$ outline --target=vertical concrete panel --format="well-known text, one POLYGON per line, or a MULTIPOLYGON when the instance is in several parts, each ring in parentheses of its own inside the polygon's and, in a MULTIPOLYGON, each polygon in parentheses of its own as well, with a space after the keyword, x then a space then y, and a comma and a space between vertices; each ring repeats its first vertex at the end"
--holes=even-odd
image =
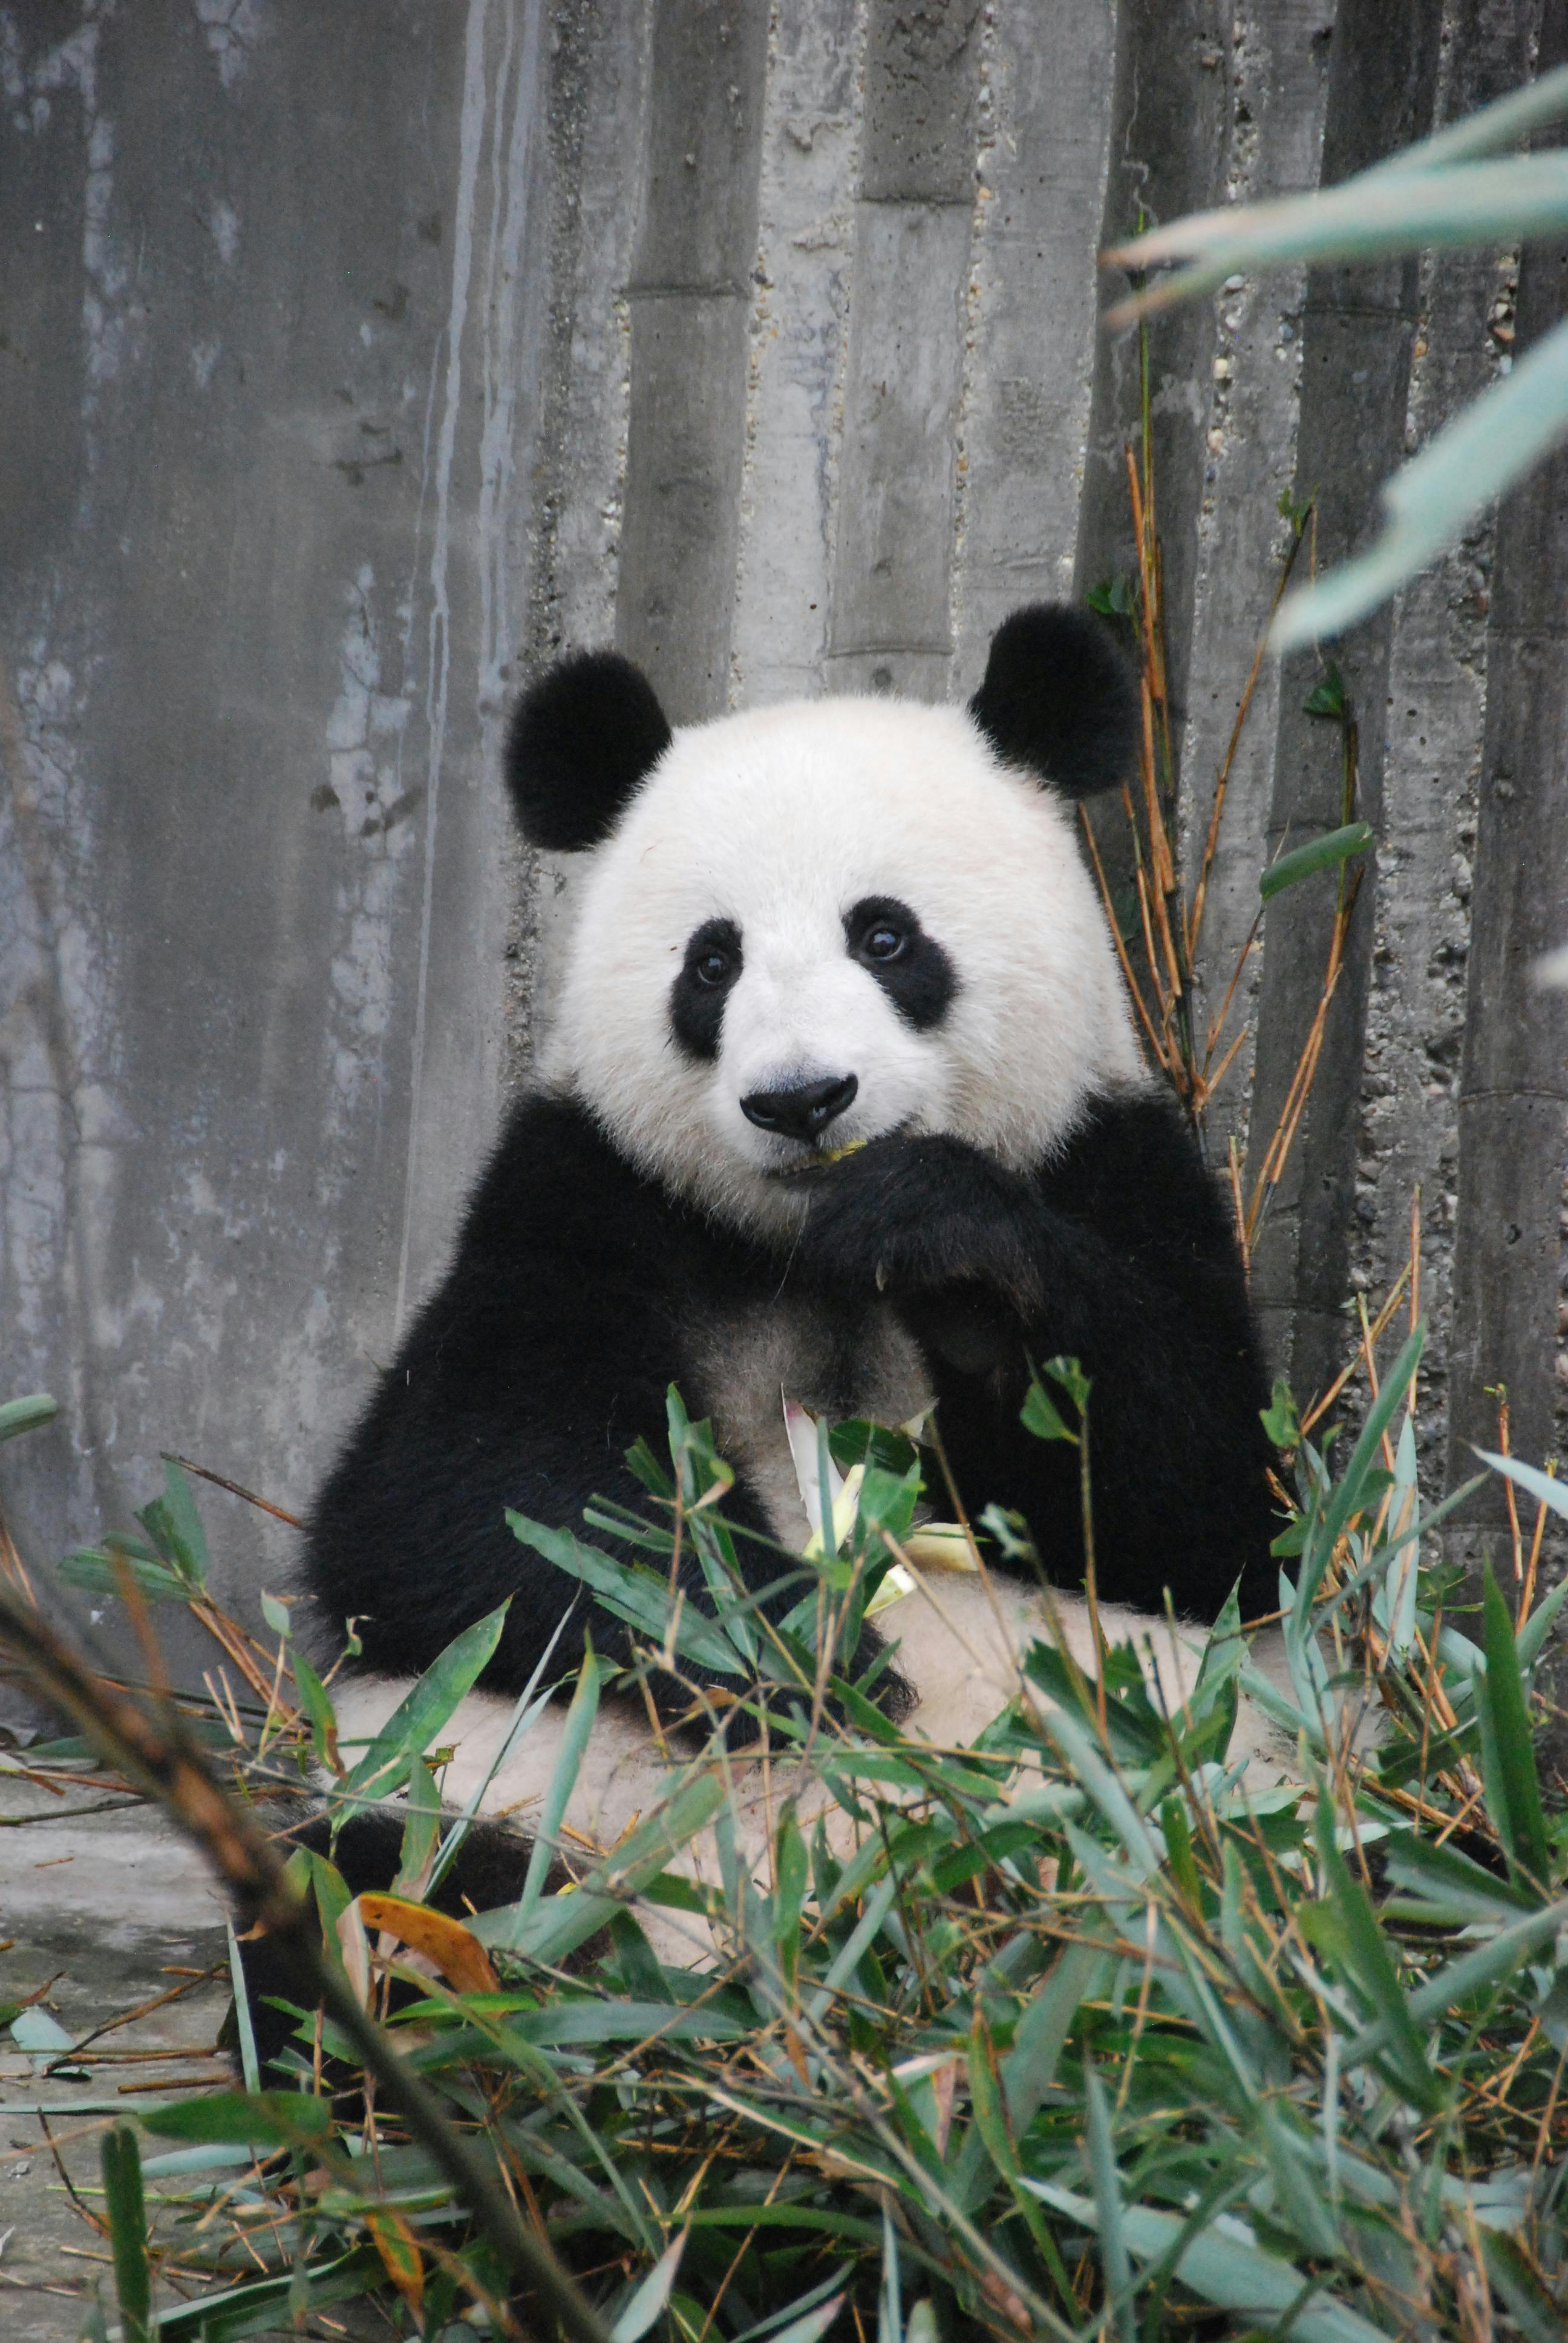
MULTIPOLYGON (((1101 243, 1123 242, 1142 219, 1150 226, 1221 201, 1226 186, 1230 116, 1226 68, 1231 44, 1232 0, 1170 0, 1159 7, 1131 5, 1121 11, 1101 243)), ((1206 304, 1191 304, 1161 317, 1149 329, 1151 427, 1162 551, 1170 692, 1178 725, 1186 709, 1192 603, 1213 337, 1212 313, 1206 304)), ((1080 592, 1136 568, 1125 464, 1125 447, 1141 437, 1140 344, 1136 335, 1101 331, 1098 347, 1075 567, 1080 592)), ((1095 818, 1108 875, 1118 890, 1131 880, 1131 856, 1121 809, 1108 805, 1095 818)), ((1107 271, 1101 290, 1102 309, 1125 293, 1125 279, 1107 271)))
MULTIPOLYGON (((1450 1473, 1455 1480, 1471 1469, 1472 1444, 1494 1445, 1497 1404, 1486 1386, 1506 1386, 1515 1451, 1535 1461, 1558 1445, 1557 1332, 1563 1273, 1562 1212, 1568 1137, 1568 995, 1533 989, 1533 962, 1568 934, 1564 879, 1568 864, 1568 460, 1562 454, 1499 510, 1487 653, 1487 697, 1459 1121, 1459 1166, 1450 1427, 1450 1473)), ((1527 347, 1568 316, 1568 243, 1559 237, 1526 246, 1520 266, 1517 347, 1527 347)), ((1536 66, 1542 74, 1568 61, 1568 5, 1546 0, 1536 66)), ((1475 1518, 1497 1528, 1505 1517, 1496 1487, 1483 1491, 1475 1518)))
MULTIPOLYGON (((1371 872, 1361 892, 1312 1091, 1253 1259, 1253 1292, 1275 1366, 1305 1394, 1325 1386, 1342 1363, 1349 1332, 1345 1318, 1374 893, 1371 872)), ((1419 285, 1415 261, 1312 271, 1305 311, 1297 493, 1316 490, 1320 562, 1342 558, 1375 528, 1377 488, 1402 457, 1419 285)), ((1330 78, 1322 177, 1332 185, 1425 134, 1432 123, 1442 14, 1438 0, 1340 0, 1330 78)), ((1265 923, 1250 1149, 1255 1161, 1274 1131, 1322 990, 1336 895, 1332 879, 1278 896, 1265 923)), ((1269 852, 1335 826, 1342 820, 1339 729, 1304 713, 1322 663, 1310 652, 1282 662, 1269 852)), ((1332 648, 1360 725, 1360 812, 1381 833, 1392 615, 1384 610, 1332 648)))
MULTIPOLYGON (((1181 769, 1184 779, 1183 851, 1191 890, 1204 851, 1214 793, 1289 538, 1277 502, 1293 479, 1299 391, 1302 272, 1272 270, 1226 290, 1219 301, 1206 443, 1181 769)), ((1267 0, 1267 5, 1238 10, 1229 59, 1232 184, 1238 200, 1252 201, 1305 190, 1317 185, 1334 0, 1267 0)), ((1259 910, 1259 875, 1265 859, 1280 680, 1278 661, 1264 659, 1230 776, 1196 956, 1199 1034, 1204 1041, 1223 1003, 1259 910)), ((1245 1138, 1252 1054, 1245 1044, 1217 1091, 1206 1126, 1211 1161, 1224 1164, 1231 1137, 1245 1138)), ((1253 960, 1215 1038, 1215 1068, 1254 1008, 1259 962, 1253 960)))
POLYGON ((673 722, 689 722, 719 712, 726 704, 739 536, 750 291, 757 244, 758 186, 768 48, 768 12, 744 0, 662 0, 655 12, 650 74, 648 181, 633 282, 628 473, 617 610, 618 642, 648 673, 673 722))
MULTIPOLYGON (((6 1388, 51 1386, 65 1404, 59 1430, 5 1456, 5 1499, 20 1541, 39 1555, 125 1521, 158 1476, 157 1449, 177 1446, 287 1503, 304 1499, 393 1329, 398 1290, 422 1281, 490 1127, 506 877, 495 848, 485 715, 519 607, 518 499, 532 470, 528 314, 535 12, 515 0, 371 7, 352 1, 309 15, 37 7, 16 20, 5 102, 0 224, 18 289, 0 363, 8 433, 28 458, 3 473, 0 739, 8 784, 0 834, 0 1033, 9 1094, 0 1166, 6 1388)), ((230 1590, 282 1565, 246 1511, 221 1507, 213 1523, 230 1590)))
POLYGON ((975 121, 981 10, 978 0, 936 0, 918 12, 874 0, 869 15, 860 199, 856 207, 852 293, 830 640, 830 681, 834 689, 890 689, 933 700, 947 697, 951 665, 950 582, 955 463, 975 178, 975 121))
POLYGON ((410 1131, 397 1300, 399 1318, 423 1297, 447 1260, 458 1208, 494 1133, 502 1054, 502 958, 516 875, 515 850, 497 772, 512 654, 527 626, 528 548, 542 351, 545 139, 535 133, 542 15, 524 0, 469 0, 453 201, 451 301, 432 372, 425 428, 427 466, 412 608, 425 626, 423 715, 426 801, 409 1100, 410 1131))
MULTIPOLYGON (((1380 848, 1352 1267, 1352 1283, 1374 1298, 1389 1289, 1408 1258, 1411 1197, 1422 1196, 1422 1303, 1429 1322, 1419 1435, 1434 1488, 1444 1470, 1458 1148, 1458 1105, 1476 812, 1487 683, 1486 614, 1493 536, 1489 523, 1410 585, 1394 608, 1383 788, 1384 835, 1380 848)), ((1489 332, 1503 278, 1495 254, 1439 254, 1425 263, 1411 403, 1412 441, 1423 445, 1496 377, 1503 346, 1489 332)), ((1444 120, 1459 120, 1529 77, 1533 0, 1461 0, 1446 47, 1439 110, 1444 120)))
POLYGON ((753 704, 821 691, 828 639, 834 516, 837 500, 865 25, 865 0, 780 0, 775 13, 764 128, 759 204, 758 280, 751 318, 739 566, 733 629, 731 697, 753 704))
POLYGON ((1115 22, 1112 0, 1056 0, 1056 5, 999 10, 982 69, 978 227, 972 261, 957 568, 958 691, 965 697, 979 684, 990 636, 1008 612, 1023 602, 1070 594, 1097 325, 1095 249, 1103 209, 1115 22))
MULTIPOLYGON (((614 640, 627 453, 630 338, 628 298, 645 174, 651 0, 571 0, 553 10, 545 106, 551 150, 548 319, 539 443, 541 449, 528 623, 511 680, 514 685, 564 651, 601 646, 614 640)), ((524 878, 514 897, 512 931, 508 941, 508 1081, 519 1081, 530 1071, 538 1031, 548 1020, 572 907, 571 858, 518 854, 524 878)))

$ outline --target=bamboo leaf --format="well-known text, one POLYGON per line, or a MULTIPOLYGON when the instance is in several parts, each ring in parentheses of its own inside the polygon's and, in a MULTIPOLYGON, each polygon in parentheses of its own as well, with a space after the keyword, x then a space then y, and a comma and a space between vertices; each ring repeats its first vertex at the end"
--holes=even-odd
MULTIPOLYGON (((1568 1927, 1568 1896, 1563 1896, 1500 1932, 1487 1943, 1462 1955, 1410 1994, 1408 2004, 1409 2014, 1415 2022, 1427 2025, 1446 2016, 1476 1996, 1497 1986, 1533 1953, 1568 1927)), ((1342 2064, 1361 2063, 1380 2050, 1388 2034, 1382 2018, 1352 2038, 1344 2047, 1342 2064)))
POLYGON ((1549 1854, 1528 1710, 1510 1615, 1489 1562, 1484 1568, 1483 1598, 1485 1673, 1476 1683, 1476 1703, 1481 1726, 1487 1805, 1511 1862, 1542 1888, 1549 1877, 1549 1854))
POLYGON ((231 1985, 234 1999, 236 2029, 240 2053, 242 2076, 247 2094, 256 2094, 260 2087, 258 2061, 247 1986, 243 1964, 232 1921, 225 1920, 231 1985))
POLYGON ((469 1626, 450 1643, 400 1704, 349 1775, 347 1790, 363 1797, 374 1784, 377 1794, 385 1797, 400 1782, 413 1755, 426 1753, 497 1649, 510 1599, 469 1626))
POLYGON ((303 2264, 304 2287, 297 2287, 295 2273, 253 2280, 205 2297, 180 2308, 161 2314, 156 2332, 159 2343, 229 2343, 289 2321, 296 2308, 312 2311, 362 2296, 381 2281, 383 2264, 374 2247, 366 2246, 317 2263, 303 2264))
POLYGON ((0 1405, 0 1443, 40 1428, 55 1420, 58 1411, 56 1402, 48 1394, 37 1393, 18 1398, 0 1405))
POLYGON ((319 2146, 332 2128, 330 2101, 292 2092, 270 2091, 258 2094, 219 2093, 151 2110, 139 2117, 144 2128, 160 2137, 177 2140, 264 2148, 319 2146))
POLYGON ((1551 1628, 1568 1599, 1568 1578, 1564 1578, 1533 1610, 1525 1623, 1515 1630, 1515 1647, 1521 1666, 1527 1671, 1533 1668, 1551 1628))
POLYGON ((110 2234, 117 2298, 120 2310, 122 2343, 147 2343, 151 2331, 151 2281, 146 2248, 146 2223, 139 2152, 136 2136, 127 2124, 117 2124, 105 2134, 101 2145, 101 2169, 110 2234))
POLYGON ((1547 232, 1568 222, 1568 155, 1552 153, 1450 162, 1443 167, 1362 173, 1332 187, 1191 216, 1108 252, 1105 259, 1137 271, 1186 257, 1191 264, 1129 304, 1131 315, 1157 309, 1221 283, 1224 276, 1288 264, 1346 262, 1432 248, 1469 248, 1547 232))
POLYGON ((1018 2022, 1011 2049, 1000 2062, 1000 2079, 1009 2117, 1015 2135, 1020 2135, 1039 2110, 1054 2082, 1058 2063, 1074 2018, 1105 1956, 1092 1944, 1066 1944, 1018 2022))
POLYGON ((1376 608, 1460 538, 1477 518, 1549 455, 1568 430, 1568 324, 1563 322, 1536 341, 1506 377, 1483 392, 1385 485, 1381 496, 1387 518, 1383 531, 1365 554, 1341 565, 1314 585, 1286 596, 1271 632, 1271 646, 1279 653, 1341 632, 1376 608))
MULTIPOLYGON (((825 2335, 842 2309, 846 2298, 843 2291, 832 2295, 830 2298, 783 2326, 751 2331, 769 2335, 769 2343, 818 2343, 818 2338, 825 2335)), ((915 2322, 923 2305, 917 2305, 909 2323, 907 2343, 916 2343, 915 2322)), ((919 2343, 927 2343, 922 2336, 919 2343)))
POLYGON ((638 2343, 665 2309, 690 2231, 683 2228, 642 2279, 610 2328, 610 2343, 638 2343))
POLYGON ((1486 1464, 1513 1481, 1540 1503, 1564 1518, 1568 1518, 1568 1483, 1514 1457, 1493 1453, 1477 1449, 1476 1453, 1486 1464))
MULTIPOLYGON (((1387 2343, 1385 2335, 1325 2290, 1311 2288, 1311 2280, 1291 2264, 1260 2247, 1244 2224, 1221 2217, 1191 2238, 1177 2258, 1176 2272, 1181 2282, 1210 2303, 1273 2327, 1281 2313, 1292 2309, 1289 2333, 1302 2343, 1387 2343)), ((1180 2240, 1185 2225, 1179 2217, 1145 2207, 1128 2207, 1123 2215, 1123 2230, 1129 2247, 1147 2261, 1157 2261, 1180 2240)), ((1096 2209, 1091 2202, 1059 2186, 1025 2178, 1024 2187, 1094 2233, 1096 2209)))
POLYGON ((166 1481, 163 1494, 140 1510, 137 1516, 162 1557, 174 1565, 190 1586, 205 1588, 209 1564, 206 1536, 187 1475, 172 1459, 166 1459, 166 1481))
MULTIPOLYGON (((506 1518, 515 1535, 569 1575, 589 1587, 606 1608, 658 1646, 664 1643, 672 1603, 668 1580, 641 1565, 622 1563, 578 1542, 568 1530, 554 1529, 508 1510, 506 1518)), ((675 1637, 676 1649, 698 1667, 741 1677, 749 1673, 745 1661, 720 1626, 689 1604, 683 1605, 675 1637)))
MULTIPOLYGON (((1336 1843, 1333 1808, 1326 1790, 1320 1792, 1314 1822, 1317 1858, 1341 1932, 1333 1946, 1340 1963, 1380 2021, 1390 2057, 1389 2072, 1412 2106, 1432 2114, 1442 2105, 1442 2092, 1432 2073, 1427 2047, 1413 2018, 1376 1914, 1362 1886, 1352 1877, 1336 1843)), ((1315 1915, 1302 1914, 1303 1927, 1315 1915)))
POLYGON ((1568 2325, 1568 2303, 1549 2297, 1534 2270, 1512 2237, 1487 2227, 1479 2231, 1483 2258, 1491 2284, 1502 2298, 1527 2343, 1560 2343, 1568 2325))
POLYGON ((1128 2255, 1121 2190, 1103 2090, 1093 2066, 1086 2065, 1083 2077, 1087 2158, 1094 2193, 1096 2224, 1107 2293, 1123 2343, 1132 2343, 1136 2334, 1131 2263, 1128 2255))
POLYGON ((1266 901, 1319 870, 1339 867, 1372 844, 1374 834, 1369 823, 1360 820, 1322 835, 1283 855, 1266 867, 1260 876, 1260 895, 1266 901))
POLYGON ((542 1895, 550 1863, 555 1855, 558 1834, 598 1712, 599 1676, 597 1657, 588 1643, 568 1712, 559 1750, 538 1822, 523 1890, 516 1907, 513 1942, 531 1916, 542 1895))

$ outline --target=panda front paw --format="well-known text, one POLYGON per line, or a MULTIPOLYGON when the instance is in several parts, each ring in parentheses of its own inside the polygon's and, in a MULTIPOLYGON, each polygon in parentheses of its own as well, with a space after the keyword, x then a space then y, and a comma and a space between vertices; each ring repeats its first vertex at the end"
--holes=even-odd
POLYGON ((980 1288, 1026 1321, 1040 1304, 1043 1209, 1027 1183, 987 1154, 950 1135, 911 1135, 874 1141, 813 1176, 809 1211, 799 1243, 797 1260, 815 1279, 840 1288, 885 1292, 896 1303, 960 1288, 980 1288))

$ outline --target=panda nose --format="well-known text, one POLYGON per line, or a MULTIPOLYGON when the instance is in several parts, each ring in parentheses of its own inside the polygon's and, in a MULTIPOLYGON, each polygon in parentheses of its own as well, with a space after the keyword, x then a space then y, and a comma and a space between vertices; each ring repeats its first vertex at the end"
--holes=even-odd
POLYGON ((754 1091, 740 1100, 741 1111, 756 1127, 806 1141, 815 1140, 852 1101, 858 1091, 858 1077, 849 1074, 765 1091, 754 1091))

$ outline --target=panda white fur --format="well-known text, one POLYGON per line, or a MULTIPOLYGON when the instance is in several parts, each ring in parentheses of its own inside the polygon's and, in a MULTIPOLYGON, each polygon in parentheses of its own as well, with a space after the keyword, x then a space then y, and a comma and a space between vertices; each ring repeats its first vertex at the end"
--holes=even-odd
MULTIPOLYGON (((1007 621, 968 709, 860 698, 797 702, 671 733, 647 680, 614 653, 567 659, 533 686, 513 720, 507 774, 525 835, 588 860, 558 1010, 538 1089, 515 1111, 469 1207, 447 1278, 415 1322, 313 1511, 307 1546, 309 1588, 334 1624, 356 1618, 364 1656, 339 1694, 343 1731, 368 1733, 462 1626, 512 1597, 497 1659, 459 1715, 446 1795, 461 1802, 568 1604, 571 1583, 511 1536, 504 1509, 576 1527, 590 1496, 643 1502, 623 1456, 639 1433, 658 1449, 674 1383, 738 1472, 729 1515, 798 1552, 807 1534, 779 1401, 898 1424, 930 1405, 966 1511, 996 1501, 1024 1514, 1056 1583, 1071 1589, 1083 1573, 1077 1452, 1035 1439, 1018 1422, 1032 1362, 1068 1353, 1088 1371, 1098 1584, 1113 1635, 1147 1628, 1169 1698, 1180 1701, 1196 1663, 1160 1618, 1166 1588, 1184 1620, 1211 1621, 1237 1580, 1247 1614, 1272 1607, 1261 1366, 1227 1212, 1173 1106, 1145 1073, 1101 910, 1076 840, 1073 799, 1121 780, 1133 758, 1136 699, 1110 636, 1087 615, 1041 605, 1007 621)), ((993 1572, 990 1583, 946 1578, 886 1614, 917 1729, 947 1745, 971 1737, 1015 1687, 1014 1651, 1040 1628, 1038 1594, 993 1572)), ((604 1845, 653 1799, 654 1745, 641 1702, 603 1708, 569 1824, 604 1845)), ((548 1779, 561 1728, 558 1711, 538 1721, 486 1800, 522 1820, 548 1779)), ((610 1660, 628 1657, 628 1631, 579 1604, 551 1671, 570 1667, 586 1624, 610 1660)), ((744 1540, 739 1552, 758 1585, 785 1565, 744 1540)), ((1081 1601, 1066 1596, 1065 1627, 1088 1655, 1081 1601)))

